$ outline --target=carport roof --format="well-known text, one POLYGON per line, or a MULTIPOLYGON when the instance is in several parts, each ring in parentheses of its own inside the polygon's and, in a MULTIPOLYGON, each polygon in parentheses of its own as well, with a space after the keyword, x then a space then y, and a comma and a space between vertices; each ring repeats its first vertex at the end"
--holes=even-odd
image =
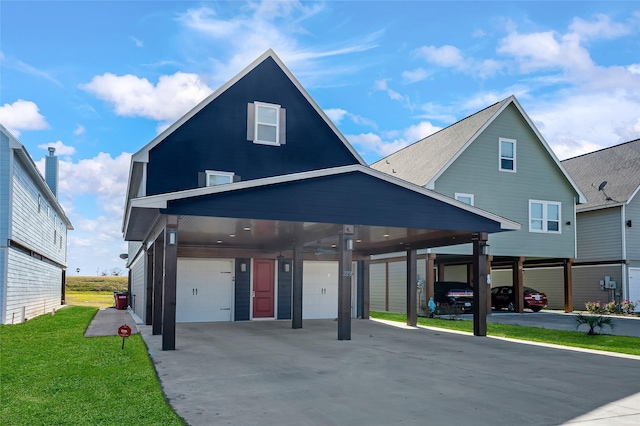
POLYGON ((285 250, 295 241, 320 243, 337 235, 338 225, 356 225, 356 250, 364 254, 370 254, 469 242, 479 232, 491 233, 519 229, 519 224, 504 218, 361 165, 346 166, 188 190, 133 199, 126 214, 125 239, 129 241, 143 241, 149 234, 160 215, 180 216, 180 244, 211 245, 218 247, 259 248, 266 250, 285 250))

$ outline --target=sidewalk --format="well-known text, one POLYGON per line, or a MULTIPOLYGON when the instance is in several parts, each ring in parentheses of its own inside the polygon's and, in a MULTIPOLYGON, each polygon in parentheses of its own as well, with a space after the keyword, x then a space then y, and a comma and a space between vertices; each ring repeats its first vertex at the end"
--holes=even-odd
POLYGON ((131 329, 133 335, 139 332, 139 331, 133 318, 127 310, 118 310, 112 307, 108 308, 104 308, 99 310, 89 325, 85 333, 84 337, 113 336, 118 335, 118 328, 123 325, 128 325, 131 329))

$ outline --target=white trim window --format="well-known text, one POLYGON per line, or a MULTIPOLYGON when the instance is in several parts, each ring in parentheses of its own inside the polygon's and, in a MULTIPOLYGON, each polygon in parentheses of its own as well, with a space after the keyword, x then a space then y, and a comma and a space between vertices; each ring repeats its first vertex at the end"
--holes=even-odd
POLYGON ((516 140, 503 138, 499 138, 499 170, 509 172, 516 172, 516 140))
POLYGON ((466 204, 473 206, 474 204, 474 196, 473 194, 459 193, 455 193, 454 198, 455 196, 455 199, 466 204))
POLYGON ((256 101, 248 104, 247 121, 247 139, 254 143, 259 144, 278 146, 286 144, 286 110, 279 105, 261 102, 256 101))
POLYGON ((561 203, 549 201, 529 200, 529 232, 548 233, 561 233, 561 203))
POLYGON ((234 172, 226 172, 210 170, 205 171, 206 178, 206 182, 205 186, 214 186, 226 184, 233 183, 234 179, 234 172))

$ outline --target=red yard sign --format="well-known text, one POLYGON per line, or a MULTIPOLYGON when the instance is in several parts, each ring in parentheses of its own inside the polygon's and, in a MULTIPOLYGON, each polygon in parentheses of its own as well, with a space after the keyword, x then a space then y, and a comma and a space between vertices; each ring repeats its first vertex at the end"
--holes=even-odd
POLYGON ((125 325, 120 326, 118 329, 118 335, 122 337, 122 345, 121 349, 124 349, 125 338, 129 337, 131 334, 131 328, 125 324, 125 325))

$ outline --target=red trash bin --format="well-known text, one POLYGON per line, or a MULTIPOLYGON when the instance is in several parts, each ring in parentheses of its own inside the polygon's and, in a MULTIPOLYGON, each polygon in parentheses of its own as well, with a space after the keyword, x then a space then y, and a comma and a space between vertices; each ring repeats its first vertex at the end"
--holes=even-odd
POLYGON ((116 309, 121 310, 125 310, 127 309, 128 301, 128 292, 114 292, 115 306, 116 309))

